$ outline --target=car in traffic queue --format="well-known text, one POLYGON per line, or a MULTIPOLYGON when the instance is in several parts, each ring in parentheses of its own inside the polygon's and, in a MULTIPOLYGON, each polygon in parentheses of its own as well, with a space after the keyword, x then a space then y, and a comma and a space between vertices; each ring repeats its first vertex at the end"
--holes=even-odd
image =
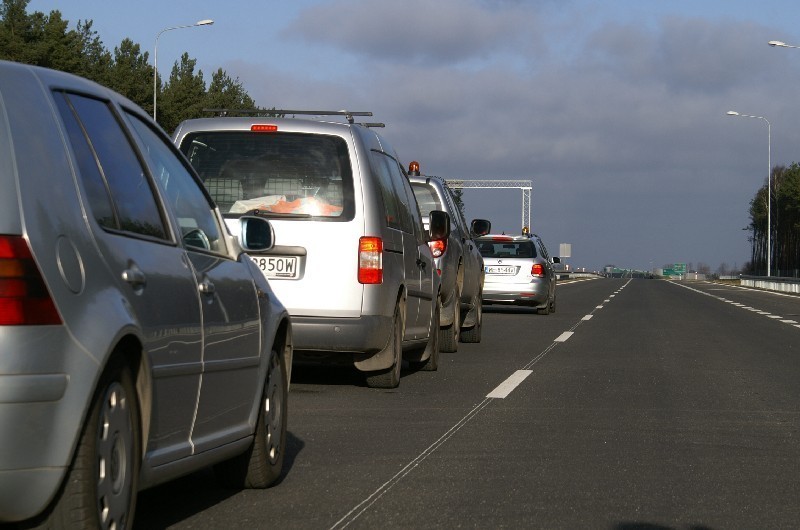
POLYGON ((451 229, 449 238, 430 242, 436 266, 441 275, 443 305, 440 324, 440 349, 445 352, 457 352, 458 342, 477 343, 481 341, 482 317, 482 299, 484 280, 484 268, 483 259, 474 241, 474 227, 479 226, 482 234, 490 232, 491 225, 488 220, 477 219, 468 227, 461 210, 458 206, 452 191, 440 177, 420 175, 419 162, 414 161, 409 164, 409 179, 420 208, 424 224, 428 225, 430 212, 438 210, 447 212, 451 219, 451 229))
POLYGON ((238 487, 268 487, 280 477, 284 456, 292 346, 290 317, 255 264, 242 252, 270 249, 274 233, 268 221, 253 215, 240 218, 235 226, 239 240, 228 232, 221 215, 187 161, 143 110, 107 88, 71 74, 0 60, 0 218, 0 491, 0 521, 52 528, 132 528, 138 491, 214 464, 223 482, 238 487))
POLYGON ((430 224, 426 229, 406 174, 391 144, 370 127, 354 120, 371 112, 270 110, 268 116, 257 110, 240 117, 231 116, 237 111, 224 111, 225 116, 187 120, 179 125, 172 139, 197 170, 210 193, 220 205, 227 223, 235 226, 243 215, 256 215, 270 220, 275 230, 276 245, 268 250, 248 252, 292 316, 296 363, 349 364, 362 372, 369 387, 392 388, 399 386, 403 359, 422 370, 438 369, 441 301, 440 281, 428 243, 448 238, 450 221, 445 211, 431 212, 430 224), (274 117, 313 114, 317 119, 274 117))
POLYGON ((535 307, 540 314, 550 314, 556 310, 556 290, 557 278, 554 265, 561 262, 558 257, 550 257, 544 244, 537 234, 510 235, 500 234, 483 236, 476 239, 479 250, 484 259, 485 277, 483 301, 488 304, 509 304, 535 307))

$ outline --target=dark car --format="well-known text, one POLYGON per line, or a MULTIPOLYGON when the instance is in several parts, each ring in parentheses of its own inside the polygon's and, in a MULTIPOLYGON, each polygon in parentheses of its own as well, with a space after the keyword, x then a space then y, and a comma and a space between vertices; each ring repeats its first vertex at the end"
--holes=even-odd
MULTIPOLYGON (((457 351, 458 342, 480 342, 482 322, 482 295, 484 283, 484 270, 483 259, 473 239, 473 234, 456 203, 452 191, 441 178, 433 176, 420 176, 417 162, 412 162, 410 166, 409 178, 426 226, 431 211, 441 210, 449 214, 451 219, 451 233, 448 239, 432 243, 431 248, 435 258, 436 266, 442 276, 442 291, 443 307, 441 315, 440 347, 442 351, 449 352, 457 351)), ((487 220, 477 220, 489 226, 487 220)))

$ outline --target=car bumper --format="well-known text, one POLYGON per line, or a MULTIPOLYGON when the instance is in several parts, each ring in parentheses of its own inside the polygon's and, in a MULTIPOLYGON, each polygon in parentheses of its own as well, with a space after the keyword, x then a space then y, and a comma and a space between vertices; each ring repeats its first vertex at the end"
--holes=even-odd
POLYGON ((373 354, 378 352, 386 346, 392 329, 392 316, 364 316, 353 318, 291 316, 295 351, 300 357, 305 352, 332 353, 351 354, 373 354))
POLYGON ((45 509, 56 493, 70 461, 76 437, 81 427, 84 408, 94 385, 93 378, 98 369, 97 362, 88 357, 85 350, 74 342, 64 328, 59 326, 37 327, 0 328, 0 341, 3 345, 3 352, 0 356, 0 474, 0 522, 20 521, 35 516, 45 509))
POLYGON ((542 283, 508 284, 510 283, 494 284, 487 281, 484 285, 482 298, 485 303, 497 304, 533 305, 537 306, 545 304, 548 300, 549 292, 548 284, 542 283))

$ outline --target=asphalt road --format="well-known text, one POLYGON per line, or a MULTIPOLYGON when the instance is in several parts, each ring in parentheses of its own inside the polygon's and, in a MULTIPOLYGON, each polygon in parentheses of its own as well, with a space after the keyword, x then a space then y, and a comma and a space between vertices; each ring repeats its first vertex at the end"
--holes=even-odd
POLYGON ((295 368, 290 395, 288 458, 281 483, 266 491, 234 491, 220 488, 208 470, 141 493, 136 518, 137 528, 224 529, 253 528, 648 528, 800 528, 800 298, 699 282, 599 279, 558 285, 557 313, 545 316, 520 308, 486 307, 482 344, 460 344, 458 353, 444 354, 438 373, 404 371, 400 389, 385 391, 365 388, 356 373, 345 369, 295 368))

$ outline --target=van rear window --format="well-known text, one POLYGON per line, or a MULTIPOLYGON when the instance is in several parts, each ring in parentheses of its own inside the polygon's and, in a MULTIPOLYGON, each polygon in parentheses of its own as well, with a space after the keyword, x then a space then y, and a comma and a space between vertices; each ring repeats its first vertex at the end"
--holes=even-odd
POLYGON ((336 136, 296 133, 255 133, 247 131, 215 131, 189 134, 182 142, 181 149, 199 174, 210 194, 224 214, 237 215, 256 209, 279 216, 284 215, 299 218, 313 218, 319 220, 351 220, 354 214, 353 183, 351 166, 345 140, 336 136))

